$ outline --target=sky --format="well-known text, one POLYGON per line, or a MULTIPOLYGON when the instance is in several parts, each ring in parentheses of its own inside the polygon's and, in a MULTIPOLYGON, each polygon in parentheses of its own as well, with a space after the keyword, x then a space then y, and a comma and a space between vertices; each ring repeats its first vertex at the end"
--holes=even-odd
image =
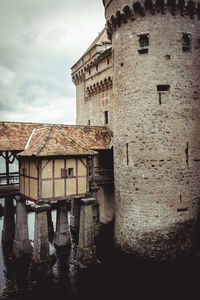
POLYGON ((31 122, 75 124, 76 106, 76 100, 75 87, 71 80, 71 68, 82 55, 105 25, 104 8, 101 0, 4 0, 0 0, 0 121, 31 122))

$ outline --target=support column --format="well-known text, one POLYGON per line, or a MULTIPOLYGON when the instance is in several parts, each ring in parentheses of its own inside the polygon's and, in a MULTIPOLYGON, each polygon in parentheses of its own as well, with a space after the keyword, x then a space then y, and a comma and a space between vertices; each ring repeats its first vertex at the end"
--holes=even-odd
POLYGON ((50 256, 49 251, 49 245, 48 230, 47 215, 47 211, 50 210, 50 205, 46 204, 38 204, 40 205, 35 205, 34 209, 35 211, 35 226, 34 239, 33 260, 36 264, 41 263, 47 261, 50 256))
POLYGON ((54 228, 52 219, 51 210, 52 209, 48 209, 47 212, 47 217, 48 229, 48 233, 49 241, 51 242, 53 241, 54 233, 54 228))
POLYGON ((57 211, 56 230, 55 234, 54 239, 55 246, 60 247, 64 247, 69 245, 70 243, 70 235, 68 227, 67 207, 67 203, 66 200, 62 201, 58 201, 57 211))
POLYGON ((95 203, 95 199, 93 198, 85 198, 81 200, 81 212, 80 219, 79 238, 79 242, 77 252, 77 261, 85 265, 88 265, 92 263, 96 262, 96 247, 94 241, 94 235, 93 214, 93 204, 95 203))
POLYGON ((2 244, 5 246, 12 246, 15 235, 15 223, 14 216, 15 210, 14 212, 13 198, 12 196, 8 196, 5 198, 4 207, 4 217, 2 235, 2 244))
POLYGON ((99 236, 99 224, 100 220, 99 215, 99 209, 98 196, 98 192, 100 188, 97 186, 95 187, 90 187, 90 189, 93 199, 94 197, 96 201, 95 202, 93 205, 93 216, 94 230, 94 234, 95 238, 99 236))
POLYGON ((81 197, 77 196, 73 198, 71 202, 71 211, 70 222, 70 226, 71 230, 78 231, 79 227, 80 219, 80 205, 81 197))
POLYGON ((32 251, 30 242, 29 237, 28 229, 27 214, 25 204, 25 200, 19 196, 15 197, 17 203, 16 210, 16 218, 15 237, 13 247, 13 254, 16 258, 20 258, 24 255, 30 255, 32 251))

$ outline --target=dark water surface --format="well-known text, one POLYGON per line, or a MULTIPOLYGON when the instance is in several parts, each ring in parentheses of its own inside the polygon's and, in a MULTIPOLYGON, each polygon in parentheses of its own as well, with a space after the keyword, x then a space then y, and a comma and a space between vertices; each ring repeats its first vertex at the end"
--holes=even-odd
MULTIPOLYGON (((80 269, 72 263, 75 255, 77 245, 73 240, 68 253, 64 252, 56 255, 56 260, 51 269, 53 274, 48 278, 34 278, 30 273, 30 262, 16 263, 3 254, 1 243, 1 231, 3 227, 3 216, 0 219, 0 300, 46 300, 73 300, 88 299, 101 300, 106 299, 141 300, 148 299, 171 300, 175 299, 200 300, 200 260, 197 256, 192 258, 185 258, 178 262, 164 263, 152 263, 139 260, 135 258, 126 256, 116 252, 112 244, 110 235, 104 236, 104 240, 97 247, 98 258, 103 262, 87 269, 80 269)), ((34 213, 28 213, 29 231, 29 238, 33 241, 34 227, 34 213)), ((52 211, 52 216, 55 227, 56 211, 52 211)), ((51 252, 56 250, 51 246, 51 252)))

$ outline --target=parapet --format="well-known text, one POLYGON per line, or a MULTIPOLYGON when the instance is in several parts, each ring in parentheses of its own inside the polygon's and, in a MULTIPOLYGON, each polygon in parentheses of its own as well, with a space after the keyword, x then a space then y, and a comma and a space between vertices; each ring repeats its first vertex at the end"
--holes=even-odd
POLYGON ((157 13, 165 14, 169 12, 173 15, 178 14, 182 16, 187 16, 193 19, 195 15, 200 19, 200 2, 197 0, 153 0, 155 1, 149 0, 142 0, 138 1, 128 0, 102 0, 105 7, 105 12, 107 23, 107 30, 109 38, 111 38, 112 33, 116 28, 121 26, 122 23, 127 23, 129 19, 133 21, 138 18, 145 17, 146 14, 150 13, 153 15, 157 13))

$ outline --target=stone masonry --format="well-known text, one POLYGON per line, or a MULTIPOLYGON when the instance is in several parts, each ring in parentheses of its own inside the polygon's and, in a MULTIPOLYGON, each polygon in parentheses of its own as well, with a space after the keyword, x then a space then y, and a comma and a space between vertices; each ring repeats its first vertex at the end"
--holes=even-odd
POLYGON ((200 97, 200 4, 196 1, 145 1, 136 2, 132 0, 104 0, 108 34, 112 42, 112 48, 114 52, 113 71, 113 122, 114 144, 115 198, 116 211, 115 224, 115 243, 123 251, 154 259, 161 259, 172 258, 190 249, 193 244, 199 210, 200 188, 200 97))

